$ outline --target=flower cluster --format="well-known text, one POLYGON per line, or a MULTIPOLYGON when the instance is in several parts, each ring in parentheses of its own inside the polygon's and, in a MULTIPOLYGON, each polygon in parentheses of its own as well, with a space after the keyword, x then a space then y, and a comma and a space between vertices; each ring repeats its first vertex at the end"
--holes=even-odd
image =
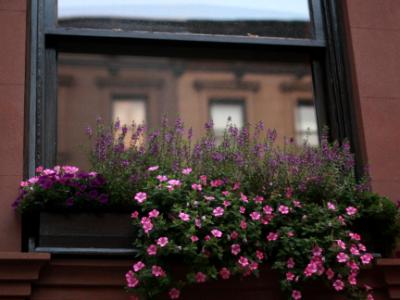
POLYGON ((233 276, 242 276, 257 275, 269 265, 280 271, 282 278, 282 288, 294 299, 301 299, 304 283, 310 279, 326 280, 335 291, 346 291, 349 297, 373 299, 370 291, 358 286, 357 278, 360 271, 360 267, 371 263, 373 257, 362 243, 360 235, 352 231, 349 225, 358 214, 358 208, 344 199, 321 199, 317 202, 311 201, 302 193, 298 193, 290 186, 281 192, 277 191, 271 194, 256 194, 242 190, 240 182, 232 181, 228 178, 210 178, 206 175, 194 176, 186 167, 179 175, 169 176, 156 166, 147 168, 151 173, 146 186, 131 197, 140 205, 132 214, 133 223, 138 237, 135 244, 139 252, 138 258, 126 275, 127 286, 135 293, 149 299, 160 293, 168 294, 171 299, 179 299, 182 289, 188 284, 205 282, 218 279, 225 280, 233 276), (184 273, 175 271, 174 257, 178 257, 187 267, 184 273))
POLYGON ((91 210, 95 207, 101 207, 109 205, 109 197, 106 188, 106 182, 104 177, 95 172, 86 172, 80 171, 78 167, 72 166, 55 166, 54 168, 48 169, 41 167, 36 168, 36 176, 20 183, 19 195, 12 206, 22 212, 28 212, 33 210, 54 209, 63 209, 67 208, 73 210, 87 208, 91 210))

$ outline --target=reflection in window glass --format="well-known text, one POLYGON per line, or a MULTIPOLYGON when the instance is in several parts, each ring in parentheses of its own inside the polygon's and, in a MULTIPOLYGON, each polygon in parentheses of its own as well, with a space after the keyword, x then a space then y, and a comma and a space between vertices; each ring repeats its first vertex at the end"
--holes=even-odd
POLYGON ((245 121, 245 116, 244 101, 240 100, 224 99, 217 100, 212 100, 210 103, 210 115, 212 122, 213 120, 215 134, 218 141, 222 139, 224 131, 228 123, 239 128, 243 128, 245 121))
POLYGON ((296 134, 297 143, 300 144, 304 143, 305 141, 309 144, 316 147, 319 143, 317 123, 315 109, 312 101, 299 101, 297 109, 297 122, 296 126, 297 136, 296 134))
POLYGON ((274 36, 300 38, 311 38, 311 26, 308 0, 291 0, 269 1, 251 0, 247 1, 237 0, 137 0, 130 1, 123 0, 58 0, 58 13, 59 25, 68 27, 97 28, 158 32, 171 32, 194 33, 257 36, 274 36))
POLYGON ((179 115, 187 127, 193 127, 193 139, 198 139, 203 132, 205 123, 212 117, 218 131, 225 126, 229 116, 239 128, 248 122, 253 125, 262 120, 267 127, 275 128, 279 134, 277 142, 281 145, 284 136, 296 138, 309 127, 313 139, 317 140, 312 79, 309 62, 294 62, 223 60, 129 56, 65 53, 59 53, 57 69, 58 75, 58 115, 57 160, 59 164, 72 164, 87 167, 86 155, 82 150, 82 145, 89 143, 85 133, 86 126, 95 127, 99 115, 107 125, 118 117, 122 124, 140 123, 143 119, 149 129, 159 126, 164 115, 168 117, 172 125, 179 115), (309 99, 309 105, 305 107, 298 105, 298 99, 309 99))

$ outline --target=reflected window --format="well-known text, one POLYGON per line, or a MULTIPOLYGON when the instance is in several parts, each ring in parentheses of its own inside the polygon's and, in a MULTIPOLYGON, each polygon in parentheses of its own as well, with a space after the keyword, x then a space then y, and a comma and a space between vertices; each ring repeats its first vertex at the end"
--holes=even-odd
POLYGON ((58 0, 58 25, 66 27, 93 28, 155 32, 216 34, 256 37, 260 36, 302 38, 312 38, 312 28, 310 18, 309 0, 292 0, 266 1, 252 0, 248 1, 236 0, 139 0, 129 1, 125 0, 58 0))
POLYGON ((296 139, 298 144, 302 144, 305 142, 313 146, 318 146, 319 144, 318 129, 315 109, 312 101, 302 100, 298 102, 296 113, 296 139))
POLYGON ((234 126, 238 128, 242 128, 245 123, 245 104, 244 100, 238 99, 214 99, 210 101, 210 117, 214 124, 214 130, 216 137, 217 141, 221 141, 223 137, 224 131, 228 124, 234 126))

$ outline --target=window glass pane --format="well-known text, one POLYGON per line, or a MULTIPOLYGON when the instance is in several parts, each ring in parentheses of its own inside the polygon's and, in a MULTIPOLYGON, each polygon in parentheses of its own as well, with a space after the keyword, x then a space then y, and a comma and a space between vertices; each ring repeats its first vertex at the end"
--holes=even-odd
POLYGON ((168 117, 172 125, 178 115, 182 118, 186 127, 193 127, 193 138, 197 139, 203 132, 204 124, 212 117, 217 130, 223 129, 230 116, 233 123, 240 127, 247 123, 254 125, 259 121, 263 121, 266 127, 275 128, 278 133, 278 144, 282 144, 285 135, 301 142, 309 127, 310 137, 318 141, 310 66, 308 62, 248 61, 153 57, 59 53, 58 58, 58 126, 57 159, 59 164, 76 164, 84 167, 88 166, 83 146, 88 147, 88 141, 84 130, 89 126, 94 127, 99 115, 106 124, 118 118, 123 125, 144 120, 147 127, 152 128, 159 126, 164 115, 168 117), (307 106, 302 106, 298 99, 307 99, 307 106))
POLYGON ((196 33, 249 36, 254 37, 261 36, 302 38, 312 38, 308 0, 267 0, 263 1, 257 0, 173 0, 89 0, 58 0, 58 22, 60 26, 87 28, 98 28, 118 30, 127 30, 153 32, 196 33))
POLYGON ((315 109, 312 101, 300 101, 298 104, 296 115, 297 113, 296 120, 297 142, 300 144, 305 141, 311 145, 315 145, 315 146, 319 144, 317 123, 315 109))

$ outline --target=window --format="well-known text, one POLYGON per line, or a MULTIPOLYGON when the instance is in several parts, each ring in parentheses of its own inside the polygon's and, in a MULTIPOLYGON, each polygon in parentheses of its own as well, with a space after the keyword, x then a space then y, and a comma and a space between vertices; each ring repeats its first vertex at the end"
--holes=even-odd
POLYGON ((300 100, 297 105, 296 112, 296 140, 298 144, 302 144, 305 142, 313 146, 317 146, 319 143, 318 135, 318 131, 315 112, 314 107, 312 101, 304 100, 300 100))
POLYGON ((200 135, 202 125, 211 116, 220 130, 223 119, 229 116, 239 124, 252 123, 263 120, 267 127, 276 128, 280 135, 301 139, 305 127, 309 128, 313 143, 317 143, 317 131, 325 125, 330 126, 332 139, 350 138, 357 147, 355 128, 345 70, 341 37, 339 2, 332 0, 233 1, 186 0, 116 1, 102 0, 33 0, 31 7, 31 49, 30 54, 29 125, 27 129, 27 174, 32 174, 35 166, 67 163, 85 165, 83 157, 77 156, 77 151, 83 142, 83 133, 86 126, 93 124, 98 116, 110 121, 119 118, 124 124, 129 119, 144 120, 150 128, 157 126, 164 114, 173 119, 178 115, 182 117, 187 126, 192 126, 200 135), (309 99, 307 105, 299 104, 298 99, 309 99))

